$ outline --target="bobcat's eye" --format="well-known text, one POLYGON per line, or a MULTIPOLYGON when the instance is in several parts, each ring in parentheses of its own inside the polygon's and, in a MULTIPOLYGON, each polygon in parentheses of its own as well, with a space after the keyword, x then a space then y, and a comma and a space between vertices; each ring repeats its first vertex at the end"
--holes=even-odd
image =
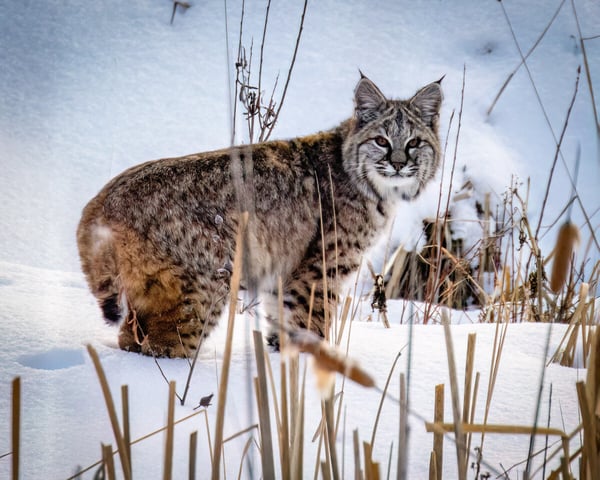
POLYGON ((420 140, 418 137, 413 137, 407 144, 407 148, 417 148, 419 145, 421 141, 420 140))
POLYGON ((389 142, 385 137, 381 136, 378 136, 374 138, 375 143, 379 146, 384 148, 388 148, 390 147, 390 143, 389 142))

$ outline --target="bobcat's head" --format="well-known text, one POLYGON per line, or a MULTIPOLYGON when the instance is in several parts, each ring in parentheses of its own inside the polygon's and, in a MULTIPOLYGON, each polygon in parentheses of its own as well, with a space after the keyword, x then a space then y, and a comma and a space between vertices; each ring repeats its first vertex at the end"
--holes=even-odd
POLYGON ((363 76, 355 87, 355 114, 354 125, 344 144, 344 164, 346 170, 364 193, 377 199, 386 199, 391 197, 414 198, 435 173, 440 161, 440 147, 438 135, 438 125, 439 111, 442 101, 440 82, 432 83, 419 90, 410 100, 388 100, 373 82, 363 76))

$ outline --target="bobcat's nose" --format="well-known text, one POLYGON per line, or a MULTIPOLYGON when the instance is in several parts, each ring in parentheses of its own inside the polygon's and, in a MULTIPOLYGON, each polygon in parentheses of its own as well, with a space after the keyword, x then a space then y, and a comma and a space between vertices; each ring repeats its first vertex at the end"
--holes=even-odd
POLYGON ((405 153, 402 151, 394 151, 391 155, 389 161, 393 168, 398 172, 404 167, 405 167, 407 163, 407 159, 405 153))

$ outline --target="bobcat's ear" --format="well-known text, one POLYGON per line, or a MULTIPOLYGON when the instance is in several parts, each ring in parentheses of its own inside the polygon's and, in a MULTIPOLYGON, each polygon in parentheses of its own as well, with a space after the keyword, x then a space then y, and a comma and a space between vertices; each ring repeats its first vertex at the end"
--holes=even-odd
POLYGON ((359 122, 359 127, 373 120, 378 117, 380 109, 386 103, 386 98, 374 83, 361 73, 361 77, 354 91, 356 115, 359 122))
POLYGON ((441 79, 440 81, 432 83, 424 87, 417 92, 410 101, 410 104, 416 108, 421 118, 427 126, 436 129, 439 112, 443 98, 441 87, 441 79))

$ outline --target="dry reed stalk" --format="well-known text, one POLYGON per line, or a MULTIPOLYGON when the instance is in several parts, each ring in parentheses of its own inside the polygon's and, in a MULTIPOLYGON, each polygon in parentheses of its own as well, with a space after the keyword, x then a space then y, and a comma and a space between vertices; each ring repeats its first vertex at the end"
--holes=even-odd
POLYGON ((261 461, 264 478, 275 478, 274 459, 273 454, 272 435, 267 386, 267 378, 265 362, 264 342, 261 332, 255 330, 253 334, 257 372, 257 377, 255 377, 255 387, 259 420, 259 427, 261 442, 261 461))
POLYGON ((130 459, 127 454, 127 449, 119 424, 116 413, 114 402, 112 398, 106 376, 102 366, 98 355, 96 351, 92 346, 88 344, 87 349, 96 370, 106 404, 114 435, 117 443, 119 455, 125 480, 131 480, 132 476, 130 459))
MULTIPOLYGON (((238 471, 238 475, 237 479, 242 480, 242 475, 244 463, 248 454, 249 450, 253 443, 256 445, 255 440, 253 437, 251 437, 247 439, 247 440, 242 451, 242 454, 240 458, 240 463, 238 471)), ((260 447, 257 448, 260 450, 260 447)), ((226 479, 226 474, 225 477, 226 479)))
MULTIPOLYGON (((315 457, 316 460, 314 472, 314 480, 318 480, 318 475, 321 465, 320 461, 321 453, 322 448, 323 448, 325 432, 325 419, 323 413, 323 405, 322 408, 322 416, 316 431, 311 441, 313 444, 318 438, 318 442, 317 451, 315 457)), ((327 450, 327 446, 325 443, 325 447, 327 450)))
MULTIPOLYGON (((280 449, 281 469, 281 478, 284 480, 290 480, 290 442, 288 408, 288 396, 287 373, 286 363, 284 359, 284 356, 280 355, 280 380, 281 402, 280 407, 281 421, 280 428, 278 428, 278 433, 280 449)), ((281 326, 284 322, 283 287, 281 276, 278 279, 278 302, 279 320, 281 326)), ((284 340, 280 340, 281 349, 285 348, 284 340)), ((281 328, 281 337, 284 337, 283 332, 281 328)))
POLYGON ((464 431, 461 419, 459 395, 453 344, 450 329, 450 319, 447 309, 442 309, 442 324, 444 329, 451 392, 453 417, 454 421, 453 427, 455 435, 455 440, 458 470, 458 476, 459 480, 466 480, 466 465, 463 458, 467 455, 464 431))
POLYGON ((364 472, 365 476, 365 480, 373 480, 371 467, 372 453, 371 445, 367 442, 363 441, 363 454, 365 462, 365 467, 364 472))
POLYGON ((361 467, 360 444, 358 429, 354 429, 353 432, 353 447, 354 469, 354 480, 363 480, 363 472, 361 467))
POLYGON ((290 442, 288 406, 288 387, 286 367, 286 363, 282 360, 280 365, 281 397, 281 403, 280 407, 281 417, 281 428, 278 433, 280 448, 281 470, 281 479, 290 480, 290 442))
POLYGON ((11 429, 12 469, 12 480, 18 480, 19 476, 20 448, 20 436, 21 414, 21 381, 20 377, 15 377, 12 382, 12 415, 11 413, 12 421, 11 429))
POLYGON ((321 469, 322 475, 323 480, 331 480, 331 474, 329 470, 329 467, 326 461, 321 461, 320 465, 321 469))
POLYGON ((130 422, 129 415, 129 404, 128 385, 122 385, 121 388, 122 413, 123 433, 123 437, 127 452, 127 455, 131 464, 132 463, 131 446, 130 422))
POLYGON ((352 297, 347 296, 344 301, 340 318, 340 327, 336 339, 335 344, 338 348, 341 343, 342 338, 349 315, 350 309, 352 302, 352 297))
POLYGON ((555 295, 560 292, 565 285, 570 269, 573 255, 580 240, 580 235, 578 227, 574 223, 567 221, 561 227, 558 233, 556 244, 554 250, 554 259, 551 273, 550 284, 550 288, 555 295))
POLYGON ((295 436, 295 430, 296 426, 295 422, 298 413, 299 397, 299 355, 293 353, 288 356, 289 386, 289 396, 290 422, 290 443, 292 443, 295 436))
MULTIPOLYGON (((569 436, 559 429, 555 428, 501 424, 481 424, 461 423, 461 430, 465 433, 477 433, 530 435, 533 433, 540 435, 558 436, 562 439, 568 440, 569 436)), ((428 433, 436 433, 443 434, 455 431, 455 423, 447 423, 425 422, 425 428, 428 433)))
MULTIPOLYGON (((278 398, 277 389, 270 359, 269 353, 263 347, 264 355, 264 363, 268 377, 272 395, 274 406, 274 410, 277 429, 280 430, 281 428, 281 416, 279 410, 279 402, 278 398)), ((262 335, 261 331, 256 331, 257 333, 262 335)))
POLYGON ((590 350, 586 381, 586 385, 589 404, 592 408, 595 415, 600 417, 600 329, 597 325, 593 329, 590 335, 590 350))
MULTIPOLYGON (((572 480, 573 478, 569 470, 569 463, 565 457, 561 457, 561 469, 562 479, 565 480, 572 480)), ((583 478, 580 480, 584 480, 583 478)))
POLYGON ((322 273, 323 293, 322 291, 324 306, 324 337, 327 342, 330 338, 330 318, 328 304, 329 297, 328 292, 327 265, 326 261, 325 240, 325 236, 323 220, 323 216, 322 203, 319 183, 317 182, 318 203, 319 211, 319 225, 321 236, 322 273))
POLYGON ((300 396, 295 417, 294 428, 294 433, 292 446, 291 465, 292 480, 303 480, 303 457, 304 435, 304 418, 305 402, 306 364, 303 372, 300 396))
POLYGON ((259 424, 254 424, 233 434, 223 440, 223 444, 225 444, 241 436, 254 430, 258 430, 259 428, 259 424))
POLYGON ((586 318, 584 314, 586 306, 587 297, 589 290, 589 283, 583 282, 580 287, 579 298, 578 304, 572 316, 568 326, 555 352, 546 365, 557 362, 564 366, 573 366, 577 344, 579 327, 581 327, 582 333, 583 361, 583 367, 586 368, 587 354, 589 350, 589 343, 586 339, 587 335, 586 328, 588 328, 586 324, 586 318))
POLYGON ((584 430, 584 442, 583 449, 587 452, 588 458, 588 467, 591 474, 589 478, 596 479, 600 478, 600 366, 600 328, 596 327, 592 333, 591 338, 591 346, 588 369, 584 388, 577 385, 584 430), (583 412, 587 405, 587 414, 583 412))
MULTIPOLYGON (((474 419, 476 411, 477 398, 480 378, 480 372, 477 372, 475 376, 475 381, 472 392, 471 405, 471 410, 467 418, 469 423, 474 423, 474 419)), ((471 451, 472 436, 469 432, 467 443, 467 452, 471 451)))
POLYGON ((220 474, 220 463, 222 451, 223 430, 224 426, 225 408, 227 397, 228 383, 232 349, 235 314, 241 276, 243 259, 242 258, 244 247, 243 243, 248 220, 248 212, 243 212, 240 217, 236 239, 236 244, 232 275, 230 283, 230 302, 225 347, 223 358, 223 363, 221 371, 221 381, 219 385, 215 430, 214 451, 212 462, 212 480, 219 480, 220 474))
POLYGON ((190 434, 189 449, 188 475, 188 480, 195 480, 196 476, 195 471, 196 473, 197 448, 197 443, 198 433, 199 432, 195 431, 190 434))
MULTIPOLYGON (((320 467, 323 478, 331 478, 331 459, 329 449, 330 445, 328 439, 328 435, 326 421, 326 417, 324 399, 321 399, 321 418, 318 430, 319 442, 319 447, 317 455, 317 465, 320 467), (323 446, 325 451, 324 460, 321 460, 321 447, 323 446)), ((315 471, 315 480, 317 479, 318 471, 315 471)))
MULTIPOLYGON (((336 213, 334 184, 330 167, 328 164, 328 170, 330 189, 330 193, 332 200, 332 219, 334 231, 334 262, 335 272, 334 277, 332 280, 335 284, 336 291, 339 291, 339 271, 338 267, 339 263, 338 258, 339 260, 338 238, 336 213)), ((338 337, 338 309, 334 308, 334 320, 332 323, 332 328, 331 337, 335 342, 338 337)), ((337 296, 331 300, 335 301, 337 306, 337 296)), ((324 301, 328 297, 324 295, 324 301)), ((323 257, 324 261, 325 257, 323 257)))
POLYGON ((104 466, 104 470, 107 480, 114 480, 116 479, 114 462, 113 459, 112 449, 111 445, 106 445, 102 444, 101 447, 102 455, 104 466))
POLYGON ((597 439, 597 427, 598 419, 595 413, 595 406, 590 404, 586 387, 584 381, 580 381, 576 384, 583 429, 583 446, 581 472, 582 480, 588 479, 593 480, 600 478, 600 472, 599 443, 597 439))
POLYGON ((332 476, 334 480, 340 480, 338 457, 337 459, 336 436, 336 431, 333 412, 334 404, 333 385, 330 394, 324 399, 324 408, 326 427, 328 451, 328 463, 331 467, 332 476))
MULTIPOLYGON (((471 402, 473 382, 473 368, 476 338, 476 334, 471 332, 468 336, 465 370, 465 379, 463 395, 463 407, 462 418, 465 422, 469 421, 471 413, 471 402)), ((471 435, 467 433, 465 440, 465 455, 464 459, 466 471, 468 469, 469 459, 469 455, 471 440, 471 435)))
POLYGON ((572 480, 573 478, 571 474, 569 465, 574 461, 579 458, 582 454, 582 449, 580 448, 569 457, 565 456, 561 456, 559 460, 560 464, 559 468, 551 472, 547 479, 548 480, 557 480, 560 478, 563 480, 572 480))
MULTIPOLYGON (((492 356, 490 360, 490 374, 489 376, 483 424, 486 425, 489 414, 497 376, 499 370, 503 347, 508 327, 509 318, 507 309, 503 309, 499 312, 505 317, 502 321, 499 317, 496 321, 495 333, 493 343, 492 356)), ((485 437, 485 432, 483 432, 481 437, 479 449, 482 453, 485 437)))
POLYGON ((429 467, 429 475, 428 479, 431 480, 438 480, 440 477, 441 472, 438 471, 436 456, 435 452, 432 451, 430 454, 429 467))
MULTIPOLYGON (((349 324, 345 353, 346 357, 348 357, 350 342, 352 323, 352 319, 349 323, 348 320, 352 303, 354 297, 346 296, 342 310, 342 313, 340 317, 340 326, 335 346, 335 347, 339 349, 346 324, 349 324)), ((340 397, 338 404, 339 405, 337 414, 335 435, 337 436, 340 424, 345 388, 346 377, 343 375, 340 390, 338 394, 340 397)), ((354 310, 352 316, 353 319, 356 314, 357 310, 354 310)), ((357 286, 355 283, 355 288, 354 295, 356 295, 356 290, 357 286)), ((359 272, 357 272, 357 282, 359 272)), ((342 470, 344 465, 342 463, 342 470)), ((362 258, 361 260, 361 266, 362 264, 362 258)), ((345 435, 344 437, 343 436, 345 442, 345 435)))
POLYGON ((174 424, 175 402, 175 396, 176 388, 175 381, 171 381, 169 384, 169 391, 167 415, 167 424, 164 459, 163 480, 171 480, 172 476, 173 457, 174 439, 174 424))
POLYGON ((396 298, 399 294, 399 285, 402 274, 405 270, 409 252, 405 249, 403 245, 400 245, 396 250, 387 266, 384 268, 383 275, 385 275, 391 270, 390 278, 387 283, 385 293, 387 298, 396 298))
POLYGON ((397 480, 406 480, 407 476, 408 462, 408 453, 409 447, 408 436, 409 432, 408 423, 408 394, 407 385, 404 373, 400 373, 400 383, 399 420, 399 437, 398 448, 397 471, 397 480))
MULTIPOLYGON (((442 480, 443 462, 443 443, 444 435, 438 432, 434 432, 433 447, 432 455, 434 455, 436 475, 435 480, 442 480)), ((434 423, 442 423, 444 420, 444 387, 443 383, 435 386, 434 415, 434 423)))

